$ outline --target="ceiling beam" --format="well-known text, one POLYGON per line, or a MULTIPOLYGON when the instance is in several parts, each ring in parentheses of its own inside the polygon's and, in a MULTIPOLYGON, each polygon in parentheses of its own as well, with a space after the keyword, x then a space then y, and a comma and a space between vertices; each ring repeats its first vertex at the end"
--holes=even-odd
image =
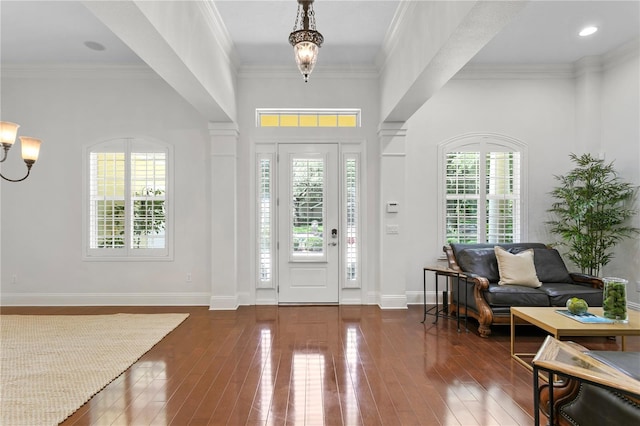
POLYGON ((440 2, 410 1, 402 4, 403 9, 393 28, 385 49, 387 51, 381 74, 381 122, 405 122, 429 99, 441 88, 491 40, 505 25, 525 7, 527 0, 510 1, 440 2))
POLYGON ((218 25, 219 17, 211 2, 150 2, 125 0, 127 1, 84 1, 83 4, 162 78, 203 115, 207 120, 215 122, 227 122, 236 120, 236 73, 231 57, 231 45, 222 29, 224 25, 218 25))

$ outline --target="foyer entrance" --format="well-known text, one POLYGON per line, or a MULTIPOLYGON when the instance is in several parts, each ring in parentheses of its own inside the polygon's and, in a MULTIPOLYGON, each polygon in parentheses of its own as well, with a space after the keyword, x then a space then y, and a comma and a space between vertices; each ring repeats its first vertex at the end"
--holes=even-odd
POLYGON ((278 149, 278 168, 277 183, 278 193, 277 212, 278 304, 318 304, 339 302, 339 278, 340 241, 345 239, 341 236, 340 221, 338 144, 279 144, 278 149))

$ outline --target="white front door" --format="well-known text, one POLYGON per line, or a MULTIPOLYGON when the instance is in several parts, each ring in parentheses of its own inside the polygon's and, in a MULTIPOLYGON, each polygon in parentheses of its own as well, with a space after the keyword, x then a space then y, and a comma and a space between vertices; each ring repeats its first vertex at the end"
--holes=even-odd
POLYGON ((278 147, 279 166, 278 171, 278 279, 279 303, 339 303, 339 264, 340 240, 338 145, 334 144, 283 144, 278 147))

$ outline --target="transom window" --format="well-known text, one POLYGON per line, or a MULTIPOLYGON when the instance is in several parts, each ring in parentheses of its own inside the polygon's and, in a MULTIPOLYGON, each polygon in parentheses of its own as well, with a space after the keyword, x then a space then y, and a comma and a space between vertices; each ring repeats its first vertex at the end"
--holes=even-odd
POLYGON ((360 109, 256 109, 257 127, 352 127, 360 127, 360 109))
POLYGON ((108 257, 166 257, 169 251, 167 236, 168 212, 168 148, 161 144, 144 140, 131 138, 114 140, 92 146, 86 154, 88 176, 86 181, 87 187, 86 232, 87 256, 108 257))
POLYGON ((441 147, 443 202, 444 242, 473 243, 487 242, 492 243, 520 241, 523 236, 523 225, 522 202, 523 197, 522 178, 522 165, 523 147, 507 139, 486 137, 467 137, 451 142, 441 147))

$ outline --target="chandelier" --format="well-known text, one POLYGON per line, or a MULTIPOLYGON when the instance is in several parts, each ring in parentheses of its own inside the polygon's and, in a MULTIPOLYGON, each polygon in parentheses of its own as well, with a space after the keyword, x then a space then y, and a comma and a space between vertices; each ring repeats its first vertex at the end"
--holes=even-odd
POLYGON ((289 36, 289 42, 294 48, 294 53, 297 65, 304 78, 304 81, 307 82, 317 60, 318 50, 321 46, 324 40, 322 34, 316 31, 315 16, 312 4, 314 0, 298 0, 298 9, 295 24, 292 32, 289 36))
MULTIPOLYGON (((22 150, 22 157, 27 167, 27 172, 25 176, 19 179, 11 179, 6 177, 0 173, 0 177, 10 182, 19 182, 24 180, 29 176, 31 168, 38 158, 40 147, 42 140, 31 137, 21 136, 20 139, 22 150)), ((1 163, 7 159, 9 151, 15 142, 16 140, 17 131, 20 126, 17 124, 9 122, 0 121, 0 141, 4 150, 4 154, 0 162, 1 163)))

